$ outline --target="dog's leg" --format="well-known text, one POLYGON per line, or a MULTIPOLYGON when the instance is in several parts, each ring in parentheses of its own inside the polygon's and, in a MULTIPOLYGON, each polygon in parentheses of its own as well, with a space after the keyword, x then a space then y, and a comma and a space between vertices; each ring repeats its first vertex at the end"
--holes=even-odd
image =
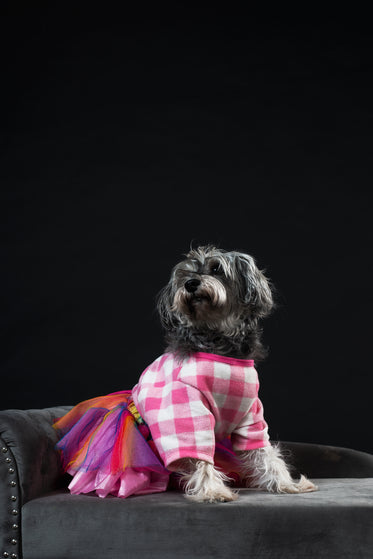
POLYGON ((299 481, 293 480, 285 462, 278 447, 269 446, 260 449, 242 452, 237 453, 243 462, 242 471, 242 478, 247 486, 266 490, 270 492, 281 493, 299 493, 316 491, 318 488, 312 482, 302 475, 299 481))
POLYGON ((177 469, 174 467, 180 475, 180 480, 187 498, 197 502, 222 502, 233 501, 237 499, 237 493, 231 490, 225 483, 230 481, 226 475, 219 471, 211 464, 202 460, 192 459, 184 459, 177 464, 177 469))

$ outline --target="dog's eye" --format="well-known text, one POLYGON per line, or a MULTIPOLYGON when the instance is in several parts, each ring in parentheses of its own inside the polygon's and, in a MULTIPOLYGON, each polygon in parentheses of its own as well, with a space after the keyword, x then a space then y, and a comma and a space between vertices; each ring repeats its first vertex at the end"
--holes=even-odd
POLYGON ((213 275, 218 275, 223 273, 222 267, 220 263, 215 263, 211 266, 210 271, 210 273, 213 275))

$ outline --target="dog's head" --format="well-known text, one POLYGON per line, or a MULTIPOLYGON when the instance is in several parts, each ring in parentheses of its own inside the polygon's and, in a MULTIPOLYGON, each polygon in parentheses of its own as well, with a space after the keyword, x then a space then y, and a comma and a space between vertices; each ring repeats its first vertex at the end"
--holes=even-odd
POLYGON ((163 325, 168 330, 173 329, 181 325, 202 331, 213 330, 228 335, 233 335, 245 321, 254 321, 267 315, 273 306, 271 289, 268 281, 264 275, 257 267, 254 260, 250 255, 234 251, 229 252, 218 249, 212 246, 205 246, 192 250, 186 255, 186 259, 176 265, 172 271, 170 280, 160 294, 158 302, 158 307, 163 325))

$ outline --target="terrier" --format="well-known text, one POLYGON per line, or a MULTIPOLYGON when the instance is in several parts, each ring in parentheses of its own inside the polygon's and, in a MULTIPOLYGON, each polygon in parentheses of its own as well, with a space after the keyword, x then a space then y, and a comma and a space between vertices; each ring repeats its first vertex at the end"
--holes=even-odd
POLYGON ((317 487, 303 475, 297 481, 292 478, 278 446, 271 445, 261 403, 258 396, 259 383, 254 363, 266 356, 261 340, 260 320, 269 314, 273 306, 272 289, 268 280, 250 255, 235 251, 228 252, 211 246, 203 246, 189 251, 184 260, 173 268, 169 282, 159 294, 158 309, 166 334, 167 350, 145 370, 132 393, 136 408, 150 429, 154 443, 167 469, 178 474, 187 497, 198 502, 234 501, 238 492, 230 486, 230 471, 234 471, 241 485, 278 493, 298 493, 316 491, 317 487))

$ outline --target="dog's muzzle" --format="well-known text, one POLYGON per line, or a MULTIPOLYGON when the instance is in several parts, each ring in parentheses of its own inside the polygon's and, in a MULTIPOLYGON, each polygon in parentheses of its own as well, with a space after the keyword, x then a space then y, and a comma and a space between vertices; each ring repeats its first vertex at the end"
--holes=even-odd
POLYGON ((180 285, 175 294, 173 302, 172 309, 193 318, 197 317, 201 320, 211 318, 211 313, 221 312, 226 305, 227 301, 227 293, 223 284, 217 279, 208 275, 203 275, 198 278, 191 278, 187 279, 180 285))

